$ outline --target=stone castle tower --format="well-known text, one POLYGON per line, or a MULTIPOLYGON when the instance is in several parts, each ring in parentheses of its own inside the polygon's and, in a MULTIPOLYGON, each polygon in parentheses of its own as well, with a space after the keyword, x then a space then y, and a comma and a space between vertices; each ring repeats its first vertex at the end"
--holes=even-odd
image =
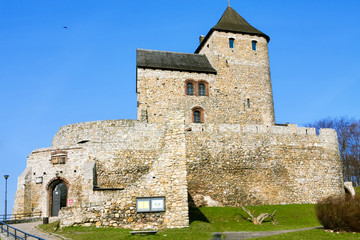
POLYGON ((164 109, 174 108, 185 112, 186 123, 193 122, 192 111, 200 108, 201 122, 218 124, 223 123, 245 125, 249 124, 274 125, 274 113, 270 74, 269 61, 267 45, 269 37, 253 27, 248 23, 233 9, 228 7, 219 21, 205 37, 200 37, 200 44, 194 54, 175 53, 156 51, 138 50, 138 78, 137 82, 138 104, 138 119, 142 119, 141 114, 147 114, 149 122, 162 122, 164 109), (180 71, 178 75, 174 73, 164 75, 164 71, 153 71, 153 69, 164 70, 180 71), (187 93, 187 84, 192 84, 194 93, 187 93), (184 72, 190 73, 184 79, 184 72), (203 97, 201 92, 203 87, 203 97))
POLYGON ((330 195, 344 195, 344 188, 336 132, 331 129, 321 129, 318 136, 313 128, 298 127, 294 124, 279 125, 275 123, 267 44, 269 37, 249 24, 229 6, 218 22, 205 37, 200 37, 200 45, 193 54, 138 49, 136 86, 138 106, 137 120, 113 120, 77 123, 61 127, 54 137, 51 147, 34 150, 27 159, 27 167, 19 177, 13 213, 42 212, 43 216, 59 216, 61 225, 110 226, 137 229, 155 229, 171 227, 183 227, 189 225, 189 207, 208 206, 238 206, 242 205, 311 203, 330 195))

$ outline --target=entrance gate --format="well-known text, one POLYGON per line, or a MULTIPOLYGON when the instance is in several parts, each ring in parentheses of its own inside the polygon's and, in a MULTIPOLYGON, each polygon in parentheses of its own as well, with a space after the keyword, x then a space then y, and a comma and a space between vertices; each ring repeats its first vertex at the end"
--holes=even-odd
POLYGON ((63 207, 66 207, 67 199, 67 189, 66 185, 62 182, 61 182, 55 186, 52 192, 51 215, 52 216, 58 216, 58 214, 59 210, 63 207))

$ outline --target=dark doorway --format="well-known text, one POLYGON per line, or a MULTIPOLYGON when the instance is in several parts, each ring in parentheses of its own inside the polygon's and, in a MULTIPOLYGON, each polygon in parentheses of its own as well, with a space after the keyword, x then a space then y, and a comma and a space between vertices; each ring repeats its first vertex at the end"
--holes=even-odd
POLYGON ((63 182, 59 182, 53 189, 52 192, 51 211, 51 216, 58 216, 58 214, 59 210, 63 207, 66 207, 67 199, 67 187, 63 182))

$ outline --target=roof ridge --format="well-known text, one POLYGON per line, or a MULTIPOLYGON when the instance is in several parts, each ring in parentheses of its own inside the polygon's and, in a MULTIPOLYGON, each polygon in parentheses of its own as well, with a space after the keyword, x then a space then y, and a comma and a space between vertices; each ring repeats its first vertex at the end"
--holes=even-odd
POLYGON ((186 53, 180 52, 168 51, 158 50, 144 49, 138 48, 135 50, 139 51, 138 50, 142 51, 153 52, 171 53, 180 54, 197 55, 203 55, 205 54, 191 53, 186 53))

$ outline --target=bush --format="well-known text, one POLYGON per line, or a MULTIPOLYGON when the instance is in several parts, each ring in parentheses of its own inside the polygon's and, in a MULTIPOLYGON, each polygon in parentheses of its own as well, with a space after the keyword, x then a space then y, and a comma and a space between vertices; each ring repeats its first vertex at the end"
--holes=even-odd
POLYGON ((335 231, 360 232, 360 196, 353 197, 339 198, 333 197, 329 197, 325 199, 318 202, 315 207, 316 213, 318 219, 325 229, 331 229, 335 231))

